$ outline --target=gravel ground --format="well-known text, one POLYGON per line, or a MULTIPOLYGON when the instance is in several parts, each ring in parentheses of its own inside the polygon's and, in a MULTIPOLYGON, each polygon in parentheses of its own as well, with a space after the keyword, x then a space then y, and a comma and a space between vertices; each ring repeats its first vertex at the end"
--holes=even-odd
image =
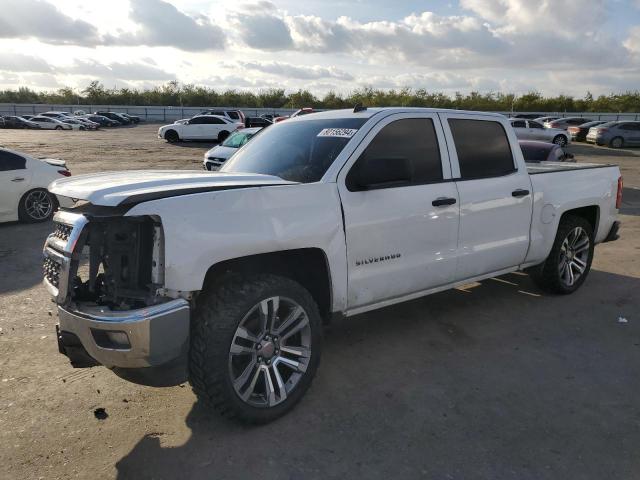
MULTIPOLYGON (((40 282, 40 249, 51 225, 0 224, 0 460, 0 479, 108 478, 137 479, 210 478, 393 478, 632 479, 640 476, 640 237, 640 150, 617 150, 576 144, 570 148, 581 161, 620 164, 626 181, 622 239, 598 247, 590 278, 579 292, 567 297, 548 296, 537 289, 525 274, 514 274, 334 323, 327 331, 323 362, 313 387, 294 412, 269 425, 253 428, 239 426, 210 413, 197 402, 188 385, 159 389, 128 384, 103 368, 73 370, 56 348, 54 307, 40 282), (93 411, 104 407, 107 417, 98 420, 93 411)), ((45 132, 0 130, 0 145, 35 155, 66 159, 74 175, 106 170, 160 168, 201 169, 202 154, 210 145, 201 143, 169 145, 155 137, 155 125, 94 132, 45 132)))

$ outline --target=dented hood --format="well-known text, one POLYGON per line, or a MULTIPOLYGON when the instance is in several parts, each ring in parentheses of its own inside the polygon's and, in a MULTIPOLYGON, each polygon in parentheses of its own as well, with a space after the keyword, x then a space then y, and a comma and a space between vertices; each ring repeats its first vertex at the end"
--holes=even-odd
POLYGON ((138 171, 106 172, 65 178, 54 181, 49 187, 49 191, 57 195, 87 201, 95 205, 108 206, 125 206, 161 198, 212 191, 239 188, 294 184, 278 177, 269 175, 199 171, 169 170, 145 170, 138 171))

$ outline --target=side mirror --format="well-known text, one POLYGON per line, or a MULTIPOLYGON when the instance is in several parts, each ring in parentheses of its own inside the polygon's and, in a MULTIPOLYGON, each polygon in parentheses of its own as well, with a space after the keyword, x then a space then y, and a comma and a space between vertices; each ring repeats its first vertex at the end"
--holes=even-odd
POLYGON ((408 158, 402 157, 379 157, 365 158, 360 162, 355 171, 350 172, 347 181, 350 190, 360 191, 399 186, 410 182, 412 177, 408 158))

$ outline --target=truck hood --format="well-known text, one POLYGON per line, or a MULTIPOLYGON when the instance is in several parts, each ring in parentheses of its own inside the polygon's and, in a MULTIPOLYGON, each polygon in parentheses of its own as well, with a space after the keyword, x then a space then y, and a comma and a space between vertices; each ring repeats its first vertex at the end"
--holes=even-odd
POLYGON ((229 189, 266 186, 295 184, 275 176, 257 174, 227 173, 200 171, 168 170, 145 170, 138 171, 106 172, 65 178, 54 181, 47 189, 54 194, 75 199, 85 200, 95 205, 108 206, 130 206, 146 201, 175 196, 229 189))

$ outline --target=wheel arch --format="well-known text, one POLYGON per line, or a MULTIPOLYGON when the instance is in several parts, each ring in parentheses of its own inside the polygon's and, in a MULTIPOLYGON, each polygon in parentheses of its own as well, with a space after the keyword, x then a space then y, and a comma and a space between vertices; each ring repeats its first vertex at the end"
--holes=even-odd
POLYGON ((180 135, 178 131, 177 130, 173 128, 169 128, 164 132, 163 137, 166 141, 167 137, 167 135, 171 132, 175 133, 178 138, 179 139, 180 139, 180 135))
POLYGON ((558 226, 566 216, 571 215, 580 217, 586 220, 592 227, 594 240, 597 235, 600 217, 600 207, 597 205, 590 205, 571 209, 563 212, 560 219, 558 226))
POLYGON ((326 322, 331 318, 333 291, 329 262, 325 252, 321 249, 314 247, 270 252, 235 258, 222 261, 213 265, 207 270, 204 281, 203 288, 207 285, 214 282, 223 275, 229 273, 239 273, 245 275, 250 275, 260 273, 267 273, 279 275, 289 278, 299 283, 308 290, 318 305, 322 318, 326 322))

